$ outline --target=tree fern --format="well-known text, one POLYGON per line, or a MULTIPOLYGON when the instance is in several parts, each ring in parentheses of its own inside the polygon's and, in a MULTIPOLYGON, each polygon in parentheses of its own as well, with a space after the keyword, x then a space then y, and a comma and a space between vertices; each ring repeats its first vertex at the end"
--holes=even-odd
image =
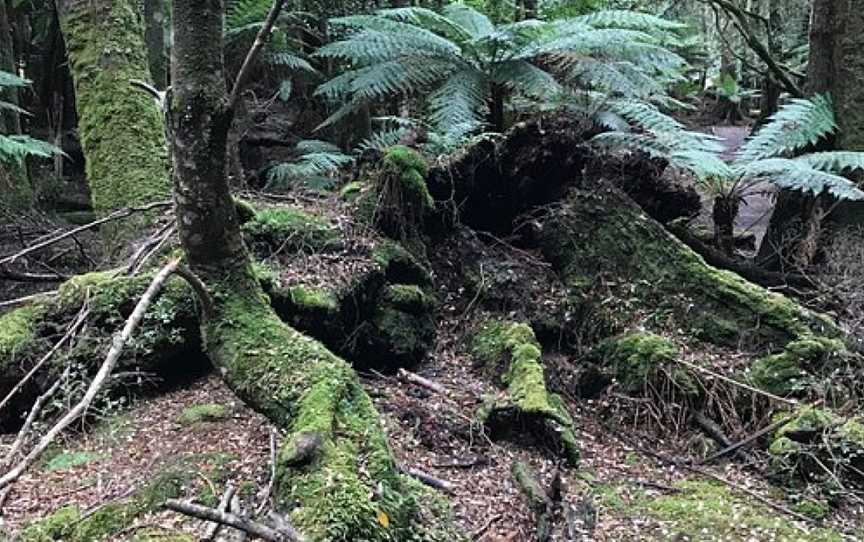
POLYGON ((736 156, 736 160, 744 162, 779 156, 801 150, 816 143, 821 139, 835 131, 837 127, 830 98, 820 95, 810 99, 794 99, 771 117, 769 122, 758 131, 756 135, 748 139, 736 156))
MULTIPOLYGON (((651 16, 628 18, 616 12, 589 19, 575 19, 550 22, 532 20, 496 25, 485 15, 464 4, 450 4, 438 12, 419 7, 386 9, 373 14, 335 18, 330 23, 344 32, 343 39, 318 49, 316 56, 342 61, 347 69, 318 88, 317 94, 333 102, 335 111, 324 125, 329 125, 361 106, 410 96, 423 98, 434 131, 457 138, 470 131, 480 131, 490 112, 490 99, 501 101, 508 95, 540 103, 547 102, 562 92, 563 86, 578 87, 599 86, 628 97, 661 94, 658 74, 667 79, 671 70, 684 65, 681 57, 657 44, 656 33, 672 31, 680 26, 651 16), (625 26, 615 26, 620 18, 625 26)), ((507 102, 493 109, 499 111, 507 102)))

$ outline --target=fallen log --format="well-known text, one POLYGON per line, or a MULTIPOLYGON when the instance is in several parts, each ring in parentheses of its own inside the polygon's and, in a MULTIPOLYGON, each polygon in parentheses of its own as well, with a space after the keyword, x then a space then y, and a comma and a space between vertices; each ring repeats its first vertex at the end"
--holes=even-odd
POLYGON ((302 542, 306 539, 299 533, 293 530, 282 529, 278 530, 257 522, 246 519, 231 513, 199 505, 189 502, 174 499, 170 499, 165 503, 164 507, 191 517, 222 524, 245 532, 269 542, 302 542))

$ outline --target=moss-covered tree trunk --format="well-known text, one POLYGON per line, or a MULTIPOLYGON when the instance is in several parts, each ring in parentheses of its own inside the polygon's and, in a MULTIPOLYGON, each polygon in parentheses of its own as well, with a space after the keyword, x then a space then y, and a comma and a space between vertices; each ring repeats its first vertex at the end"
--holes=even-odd
MULTIPOLYGON (((116 209, 166 198, 170 195, 167 154, 161 113, 152 98, 130 86, 130 79, 150 81, 147 55, 139 4, 133 0, 67 0, 59 4, 61 28, 66 42, 72 76, 74 80, 79 121, 79 133, 86 162, 86 172, 96 210, 103 215, 116 209)), ((110 240, 116 247, 138 229, 145 217, 125 222, 122 231, 110 231, 110 240)))
POLYGON ((412 482, 401 475, 391 455, 376 412, 350 366, 317 342, 282 323, 270 307, 254 276, 228 186, 226 170, 226 146, 233 110, 225 91, 224 78, 221 0, 175 0, 173 10, 175 37, 172 62, 173 99, 172 118, 175 198, 179 233, 190 266, 206 282, 214 297, 214 311, 202 325, 205 347, 213 363, 219 367, 228 385, 246 402, 289 431, 277 462, 276 504, 282 512, 289 513, 292 523, 311 540, 401 540, 430 538, 419 524, 417 494, 412 482))
MULTIPOLYGON (((0 169, 0 207, 26 207, 31 204, 33 195, 26 168, 23 164, 2 163, 0 169)), ((16 73, 13 43, 6 0, 0 0, 0 70, 12 73, 16 73)), ((21 133, 20 115, 12 109, 0 109, 0 132, 7 134, 16 134, 21 133)), ((0 92, 0 100, 17 105, 19 101, 17 88, 12 87, 0 92)))

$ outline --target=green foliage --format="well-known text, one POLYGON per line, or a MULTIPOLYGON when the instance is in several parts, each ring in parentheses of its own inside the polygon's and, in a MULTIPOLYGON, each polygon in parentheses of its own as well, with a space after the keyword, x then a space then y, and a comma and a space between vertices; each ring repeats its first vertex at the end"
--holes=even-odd
MULTIPOLYGON (((0 163, 6 162, 22 166, 26 158, 30 156, 45 158, 50 158, 59 154, 63 154, 62 150, 52 144, 20 134, 0 134, 0 163)), ((0 96, 4 88, 19 88, 29 86, 30 81, 11 73, 0 70, 0 96)), ((0 113, 4 110, 10 110, 20 114, 29 114, 24 110, 12 103, 0 100, 0 113)))
POLYGON ((218 421, 230 417, 231 413, 231 409, 225 405, 214 403, 194 405, 184 408, 181 412, 178 421, 181 425, 192 425, 204 422, 218 421))
POLYGON ((654 17, 615 11, 550 22, 531 20, 496 25, 489 17, 465 4, 450 4, 438 12, 419 7, 387 9, 374 14, 333 19, 331 23, 345 32, 344 39, 322 47, 315 55, 345 61, 350 69, 319 87, 317 94, 341 106, 323 125, 332 124, 364 104, 420 95, 426 106, 430 123, 438 133, 460 136, 476 131, 488 122, 490 99, 501 101, 511 95, 536 103, 550 100, 567 86, 593 86, 600 78, 597 73, 612 72, 605 78, 623 80, 631 87, 662 74, 668 74, 683 66, 683 59, 656 43, 656 33, 667 33, 675 24, 654 17))
POLYGON ((268 181, 266 189, 271 190, 284 190, 299 186, 304 186, 315 189, 328 190, 333 188, 339 180, 338 173, 353 162, 353 158, 343 153, 333 144, 318 140, 305 140, 298 142, 294 150, 299 155, 294 161, 278 164, 270 168, 267 173, 268 181))
POLYGON ((43 472, 51 472, 65 470, 84 465, 100 458, 100 454, 84 451, 76 451, 72 452, 62 452, 58 453, 45 462, 43 468, 43 472))

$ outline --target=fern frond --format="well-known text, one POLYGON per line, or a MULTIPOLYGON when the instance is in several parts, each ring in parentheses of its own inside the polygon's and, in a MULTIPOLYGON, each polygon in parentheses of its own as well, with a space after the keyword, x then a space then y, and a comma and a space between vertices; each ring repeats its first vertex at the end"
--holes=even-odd
POLYGON ((753 179, 766 179, 782 188, 814 193, 812 194, 817 195, 825 191, 840 199, 860 200, 864 198, 864 193, 855 184, 841 176, 816 169, 806 162, 793 159, 779 158, 770 158, 752 162, 743 166, 736 167, 735 172, 744 178, 753 179))
POLYGON ((21 164, 27 157, 32 156, 44 158, 48 158, 58 155, 66 155, 61 149, 47 142, 24 135, 4 135, 0 134, 0 162, 11 162, 21 164))
POLYGON ((0 110, 8 110, 18 114, 28 116, 32 116, 31 113, 15 104, 8 102, 0 100, 0 110))
POLYGON ((412 23, 435 33, 440 34, 452 40, 463 42, 474 38, 472 34, 463 27, 447 17, 427 8, 417 7, 403 7, 381 10, 378 13, 379 16, 399 21, 412 23))
MULTIPOLYGON (((276 164, 267 171, 267 189, 291 188, 298 185, 302 185, 318 189, 329 189, 337 182, 339 170, 352 162, 354 158, 337 151, 330 150, 306 153, 293 162, 276 164)), ((318 141, 307 141, 297 145, 298 150, 304 145, 308 148, 319 148, 325 143, 318 141)))
POLYGON ((486 113, 486 97, 488 93, 488 83, 481 73, 471 70, 461 70, 452 74, 428 97, 430 122, 439 131, 443 133, 452 133, 460 136, 473 131, 483 125, 483 118, 486 113))
MULTIPOLYGON (((308 155, 314 153, 336 155, 341 154, 339 147, 333 143, 321 140, 311 140, 302 140, 297 143, 294 150, 303 155, 308 155)), ((337 161, 342 158, 336 158, 337 161)))
POLYGON ((495 26, 487 16, 480 12, 466 5, 453 3, 444 7, 443 11, 443 15, 448 19, 462 28, 475 39, 481 38, 495 32, 495 26))
POLYGON ((12 73, 0 70, 0 89, 7 87, 25 87, 30 85, 31 81, 27 79, 22 78, 12 73))
POLYGON ((369 138, 366 138, 357 145, 357 151, 375 150, 382 151, 400 143, 409 131, 409 128, 400 126, 392 129, 383 129, 372 133, 369 138))
POLYGON ((301 57, 287 52, 274 52, 265 56, 266 61, 271 64, 278 65, 292 71, 304 71, 310 73, 318 73, 317 71, 308 61, 301 57))
POLYGON ((235 30, 255 24, 261 24, 265 19, 273 3, 268 0, 231 0, 226 3, 225 10, 225 26, 228 31, 235 30))
POLYGON ((432 57, 436 56, 447 57, 451 56, 458 57, 461 53, 459 48, 449 41, 434 35, 407 33, 386 32, 375 30, 363 30, 353 34, 346 39, 323 46, 316 51, 315 56, 327 58, 344 58, 357 65, 362 66, 407 57, 418 57, 418 61, 424 57, 432 57))
POLYGON ((658 17, 649 14, 625 10, 602 10, 574 18, 579 22, 597 28, 622 28, 647 31, 663 30, 668 31, 678 31, 688 28, 686 24, 681 23, 658 17))
POLYGON ((523 95, 538 98, 543 98, 561 92, 562 88, 553 75, 531 63, 523 60, 510 60, 499 64, 492 75, 492 80, 497 83, 509 86, 523 95))
POLYGON ((796 161, 805 163, 809 166, 820 171, 839 174, 845 172, 859 170, 864 170, 864 152, 842 151, 830 151, 826 152, 812 153, 796 158, 796 161))
POLYGON ((795 99, 780 108, 760 130, 746 141, 736 156, 736 161, 747 162, 784 155, 816 144, 819 140, 835 131, 837 127, 830 98, 818 95, 810 99, 795 99))

